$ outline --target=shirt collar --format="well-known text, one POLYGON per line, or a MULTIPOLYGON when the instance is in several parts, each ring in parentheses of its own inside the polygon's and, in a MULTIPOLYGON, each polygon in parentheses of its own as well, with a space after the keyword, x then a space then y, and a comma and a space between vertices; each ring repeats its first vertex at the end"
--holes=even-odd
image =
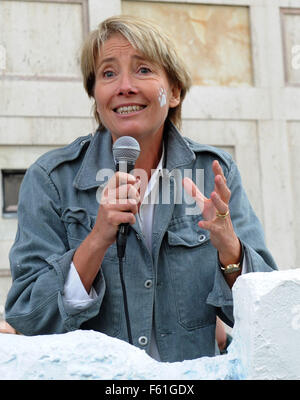
POLYGON ((145 192, 143 200, 149 195, 156 185, 157 185, 159 176, 163 175, 162 174, 163 165, 165 149, 164 148, 164 142, 163 144, 162 153, 161 158, 158 164, 156 169, 152 173, 145 192))

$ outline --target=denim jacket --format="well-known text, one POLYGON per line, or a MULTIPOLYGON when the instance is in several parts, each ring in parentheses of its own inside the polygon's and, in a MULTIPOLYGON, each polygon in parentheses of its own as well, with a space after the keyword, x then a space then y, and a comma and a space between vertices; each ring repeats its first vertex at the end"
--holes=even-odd
MULTIPOLYGON (((191 205, 186 199, 176 200, 174 193, 180 192, 181 181, 175 180, 173 172, 191 171, 193 178, 197 170, 202 170, 204 194, 209 197, 214 187, 214 177, 211 166, 214 158, 220 162, 231 191, 230 212, 235 231, 243 246, 248 272, 271 271, 277 268, 272 257, 266 248, 262 227, 247 199, 237 167, 230 155, 219 149, 197 143, 182 136, 171 123, 167 121, 164 134, 165 146, 165 171, 161 179, 159 203, 155 205, 152 238, 152 254, 148 249, 138 223, 132 225, 128 236, 124 266, 124 274, 133 342, 139 348, 149 351, 151 332, 153 323, 161 360, 171 362, 215 355, 215 338, 216 314, 232 327, 234 322, 232 293, 224 278, 219 266, 217 251, 211 244, 209 232, 200 228, 197 223, 202 217, 201 213, 190 213, 191 205), (170 201, 164 201, 162 194, 166 186, 170 192, 170 201)), ((98 294, 87 309, 81 310, 68 309, 62 298, 65 282, 75 250, 91 231, 95 222, 99 205, 97 193, 100 184, 97 173, 105 168, 116 171, 111 149, 112 143, 110 132, 97 132, 80 138, 67 146, 47 153, 41 157, 27 170, 20 190, 18 212, 18 229, 10 255, 11 270, 13 282, 7 297, 5 312, 6 320, 18 331, 26 335, 62 333, 78 329, 92 329, 123 340, 127 340, 127 334, 116 244, 112 244, 108 249, 93 285, 98 294)))

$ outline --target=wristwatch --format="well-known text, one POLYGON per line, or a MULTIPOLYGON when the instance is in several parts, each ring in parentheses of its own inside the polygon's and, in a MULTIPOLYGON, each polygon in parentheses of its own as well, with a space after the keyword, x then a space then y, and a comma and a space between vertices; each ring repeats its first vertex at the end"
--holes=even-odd
POLYGON ((231 264, 224 266, 218 260, 221 270, 226 274, 230 274, 241 270, 244 256, 244 246, 241 241, 241 258, 239 262, 240 263, 232 264, 231 264))
POLYGON ((225 267, 221 266, 221 270, 224 271, 225 274, 230 274, 235 272, 240 271, 241 267, 240 263, 236 263, 238 264, 230 264, 226 266, 225 267))

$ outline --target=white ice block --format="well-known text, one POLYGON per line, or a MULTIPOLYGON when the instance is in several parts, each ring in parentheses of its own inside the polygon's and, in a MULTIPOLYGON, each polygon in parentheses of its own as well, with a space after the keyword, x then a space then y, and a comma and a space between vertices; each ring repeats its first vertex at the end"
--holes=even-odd
POLYGON ((300 379, 300 269, 282 271, 250 273, 239 277, 233 288, 235 324, 233 334, 236 348, 248 379, 300 379))
POLYGON ((300 269, 285 271, 277 271, 266 273, 250 273, 239 277, 233 288, 235 323, 232 333, 233 339, 226 355, 202 358, 173 363, 158 362, 149 357, 144 351, 125 342, 94 331, 79 330, 65 334, 45 335, 29 337, 11 334, 0 334, 0 379, 132 379, 179 380, 248 379, 300 379, 300 269))

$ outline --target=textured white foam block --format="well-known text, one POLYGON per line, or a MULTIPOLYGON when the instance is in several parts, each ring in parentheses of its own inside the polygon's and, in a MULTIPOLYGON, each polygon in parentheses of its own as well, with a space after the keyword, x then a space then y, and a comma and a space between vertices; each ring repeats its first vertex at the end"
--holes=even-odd
POLYGON ((251 273, 239 277, 233 288, 235 321, 233 332, 233 340, 226 355, 196 359, 173 363, 159 363, 148 356, 144 351, 125 342, 94 331, 78 331, 57 335, 47 335, 30 337, 0 333, 0 379, 151 379, 160 380, 195 379, 300 379, 300 269, 295 270, 266 273, 251 273))
POLYGON ((233 353, 215 357, 204 357, 199 359, 173 363, 160 363, 149 357, 144 351, 125 342, 94 331, 84 331, 78 330, 66 334, 29 337, 9 334, 0 334, 0 379, 62 379, 66 380, 73 379, 146 379, 153 380, 220 379, 243 379, 239 361, 233 353))
POLYGON ((245 369, 246 379, 300 379, 300 269, 269 272, 268 273, 260 272, 248 274, 239 277, 233 288, 235 324, 233 334, 237 352, 245 369))

